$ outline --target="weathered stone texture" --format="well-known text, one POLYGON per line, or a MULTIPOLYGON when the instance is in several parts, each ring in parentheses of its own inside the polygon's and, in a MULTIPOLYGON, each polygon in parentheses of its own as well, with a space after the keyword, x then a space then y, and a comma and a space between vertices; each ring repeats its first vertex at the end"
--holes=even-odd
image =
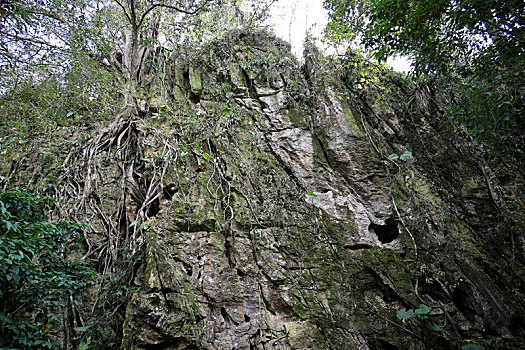
MULTIPOLYGON (((519 348, 524 336, 524 300, 522 287, 523 247, 512 246, 506 234, 504 214, 497 215, 486 173, 469 157, 468 144, 440 132, 428 122, 435 111, 430 108, 416 110, 407 102, 401 78, 376 71, 371 83, 363 84, 351 61, 338 65, 307 46, 304 65, 294 60, 286 44, 265 34, 240 32, 212 43, 189 62, 177 61, 171 65, 168 112, 136 123, 145 137, 138 139, 136 154, 143 156, 143 183, 147 185, 162 177, 156 209, 148 211, 148 225, 135 233, 140 236, 140 265, 134 277, 126 312, 123 349, 449 349, 472 342, 496 348, 519 348), (422 303, 432 308, 430 314, 399 320, 395 313, 403 308, 417 310, 422 303), (151 167, 169 163, 160 175, 151 167)), ((101 153, 97 154, 99 177, 106 179, 99 197, 102 211, 110 213, 119 197, 118 169, 101 153)), ((136 220, 137 203, 128 198, 126 224, 136 220)), ((103 224, 93 217, 94 229, 104 231, 103 224)))

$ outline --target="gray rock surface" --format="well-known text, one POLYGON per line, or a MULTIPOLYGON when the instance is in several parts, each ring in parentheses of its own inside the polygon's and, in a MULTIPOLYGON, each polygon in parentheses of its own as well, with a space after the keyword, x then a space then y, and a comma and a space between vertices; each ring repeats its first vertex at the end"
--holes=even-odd
POLYGON ((265 34, 235 32, 193 54, 190 61, 181 58, 173 62, 165 83, 153 87, 160 96, 168 96, 167 112, 141 115, 130 111, 88 140, 77 153, 68 155, 57 185, 63 215, 89 224, 88 256, 98 260, 100 273, 121 275, 125 292, 113 314, 115 337, 122 337, 122 349, 451 349, 472 343, 496 349, 521 348, 524 340, 523 249, 518 243, 523 236, 499 205, 521 179, 498 186, 491 185, 501 171, 478 158, 475 146, 458 137, 444 134, 430 124, 437 112, 430 106, 418 108, 406 103, 409 86, 397 75, 379 70, 353 58, 337 62, 322 56, 308 44, 303 65, 293 58, 286 43, 265 34), (403 319, 395 316, 402 309, 421 311, 421 304, 431 307, 431 312, 403 319))

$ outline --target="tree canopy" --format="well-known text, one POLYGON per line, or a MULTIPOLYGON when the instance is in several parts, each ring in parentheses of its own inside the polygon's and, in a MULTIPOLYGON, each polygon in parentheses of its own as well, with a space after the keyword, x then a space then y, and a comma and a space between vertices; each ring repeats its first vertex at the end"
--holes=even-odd
POLYGON ((31 133, 46 133, 65 123, 82 126, 114 114, 125 107, 139 109, 139 104, 150 97, 149 87, 167 61, 183 52, 185 47, 197 47, 213 37, 232 29, 257 25, 267 13, 268 6, 275 1, 205 0, 186 1, 174 0, 151 1, 133 0, 65 0, 33 1, 5 0, 0 5, 0 106, 4 115, 0 123, 0 127, 8 129, 15 140, 23 139, 31 133))
POLYGON ((394 54, 408 55, 414 58, 415 68, 420 71, 430 72, 449 69, 454 66, 472 64, 474 60, 490 55, 501 64, 508 66, 525 53, 525 7, 522 2, 517 0, 505 1, 479 1, 475 0, 463 1, 440 0, 430 1, 402 1, 390 0, 368 1, 356 1, 326 0, 325 5, 330 12, 331 21, 327 29, 328 34, 337 39, 353 39, 359 36, 366 47, 374 51, 376 57, 383 60, 394 54))
POLYGON ((443 96, 449 96, 445 102, 449 107, 447 116, 453 121, 459 121, 469 133, 500 148, 504 145, 506 154, 512 154, 516 161, 523 162, 523 149, 514 147, 516 143, 523 144, 524 119, 525 47, 525 5, 520 0, 500 1, 487 1, 470 0, 460 1, 444 0, 422 1, 372 0, 325 0, 324 5, 328 9, 331 20, 326 30, 327 36, 338 43, 358 40, 376 59, 383 60, 392 55, 406 55, 413 60, 414 74, 434 83, 443 96))

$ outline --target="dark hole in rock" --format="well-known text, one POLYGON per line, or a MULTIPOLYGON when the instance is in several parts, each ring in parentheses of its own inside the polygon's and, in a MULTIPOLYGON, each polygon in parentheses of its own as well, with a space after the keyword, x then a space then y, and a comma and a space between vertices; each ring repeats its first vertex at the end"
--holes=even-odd
POLYGON ((157 215, 159 213, 160 209, 160 203, 159 198, 156 198, 151 204, 148 210, 148 217, 153 217, 157 215))
POLYGON ((249 316, 245 314, 244 317, 244 319, 246 323, 250 322, 250 317, 249 316))
POLYGON ((191 91, 190 90, 190 95, 189 97, 191 102, 195 104, 201 103, 200 102, 200 96, 196 94, 191 91))
POLYGON ((386 350, 399 350, 399 348, 394 345, 389 343, 385 341, 380 339, 379 341, 381 346, 381 349, 386 350))
POLYGON ((174 184, 169 184, 163 188, 163 195, 166 199, 171 200, 175 194, 178 190, 178 186, 174 184))
POLYGON ((224 307, 221 307, 221 311, 220 309, 221 315, 225 321, 228 319, 228 315, 224 307))
POLYGON ((399 297, 395 291, 389 286, 384 283, 382 278, 371 268, 365 268, 363 271, 354 275, 354 278, 364 284, 377 291, 377 295, 381 298, 387 303, 396 302, 400 301, 399 297))
POLYGON ((353 250, 370 249, 374 247, 368 244, 356 244, 354 245, 345 245, 345 249, 353 250))
POLYGON ((141 344, 141 348, 148 349, 157 350, 176 349, 193 350, 197 350, 198 348, 197 346, 188 343, 184 338, 174 337, 167 337, 160 339, 160 343, 156 343, 150 344, 147 343, 141 344))
POLYGON ((387 218, 384 225, 380 225, 371 223, 369 227, 377 236, 381 243, 389 243, 396 239, 399 235, 399 232, 397 224, 393 218, 387 218))
POLYGON ((525 324, 525 317, 522 316, 524 315, 517 314, 513 316, 512 315, 510 322, 510 328, 511 332, 515 337, 519 337, 524 328, 525 324))
POLYGON ((440 335, 436 338, 435 343, 439 349, 452 349, 453 347, 451 340, 448 339, 441 335, 440 335))
POLYGON ((468 282, 459 282, 452 293, 452 302, 458 307, 470 322, 476 322, 476 314, 483 319, 485 328, 483 334, 487 336, 501 336, 503 329, 508 329, 511 320, 510 315, 506 309, 490 291, 487 285, 480 281, 478 285, 468 282), (492 300, 494 307, 488 308, 485 306, 488 304, 486 299, 477 289, 481 287, 486 291, 492 300))
POLYGON ((451 295, 452 296, 452 300, 457 307, 465 314, 467 311, 473 313, 477 313, 476 309, 477 306, 472 296, 474 292, 473 288, 469 284, 465 283, 458 283, 455 287, 451 295))
POLYGON ((186 269, 186 273, 190 278, 193 274, 193 268, 191 267, 187 268, 186 269))
POLYGON ((242 270, 238 269, 237 270, 237 275, 240 277, 242 277, 246 275, 242 270))

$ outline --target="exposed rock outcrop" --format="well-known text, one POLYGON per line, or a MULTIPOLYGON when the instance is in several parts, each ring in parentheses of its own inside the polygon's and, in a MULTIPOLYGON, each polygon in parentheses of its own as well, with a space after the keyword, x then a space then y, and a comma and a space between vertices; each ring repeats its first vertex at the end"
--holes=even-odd
MULTIPOLYGON (((91 256, 113 254, 99 269, 106 272, 126 255, 138 258, 126 265, 129 299, 123 306, 122 349, 420 349, 453 348, 470 343, 498 348, 519 348, 524 338, 523 255, 523 231, 512 224, 512 212, 502 211, 503 195, 513 196, 506 186, 495 187, 497 173, 460 138, 441 132, 432 105, 419 107, 407 101, 409 88, 399 77, 352 58, 335 64, 308 45, 303 66, 294 59, 285 43, 261 33, 233 33, 201 50, 190 60, 174 60, 164 86, 159 84, 157 94, 165 97, 160 105, 140 117, 129 110, 130 118, 120 118, 92 140, 75 172, 57 171, 59 189, 72 187, 68 201, 62 200, 63 213, 82 221, 89 220, 93 244, 91 256), (407 309, 405 316, 397 311, 407 309)), ((59 190, 60 198, 69 197, 59 190)))

